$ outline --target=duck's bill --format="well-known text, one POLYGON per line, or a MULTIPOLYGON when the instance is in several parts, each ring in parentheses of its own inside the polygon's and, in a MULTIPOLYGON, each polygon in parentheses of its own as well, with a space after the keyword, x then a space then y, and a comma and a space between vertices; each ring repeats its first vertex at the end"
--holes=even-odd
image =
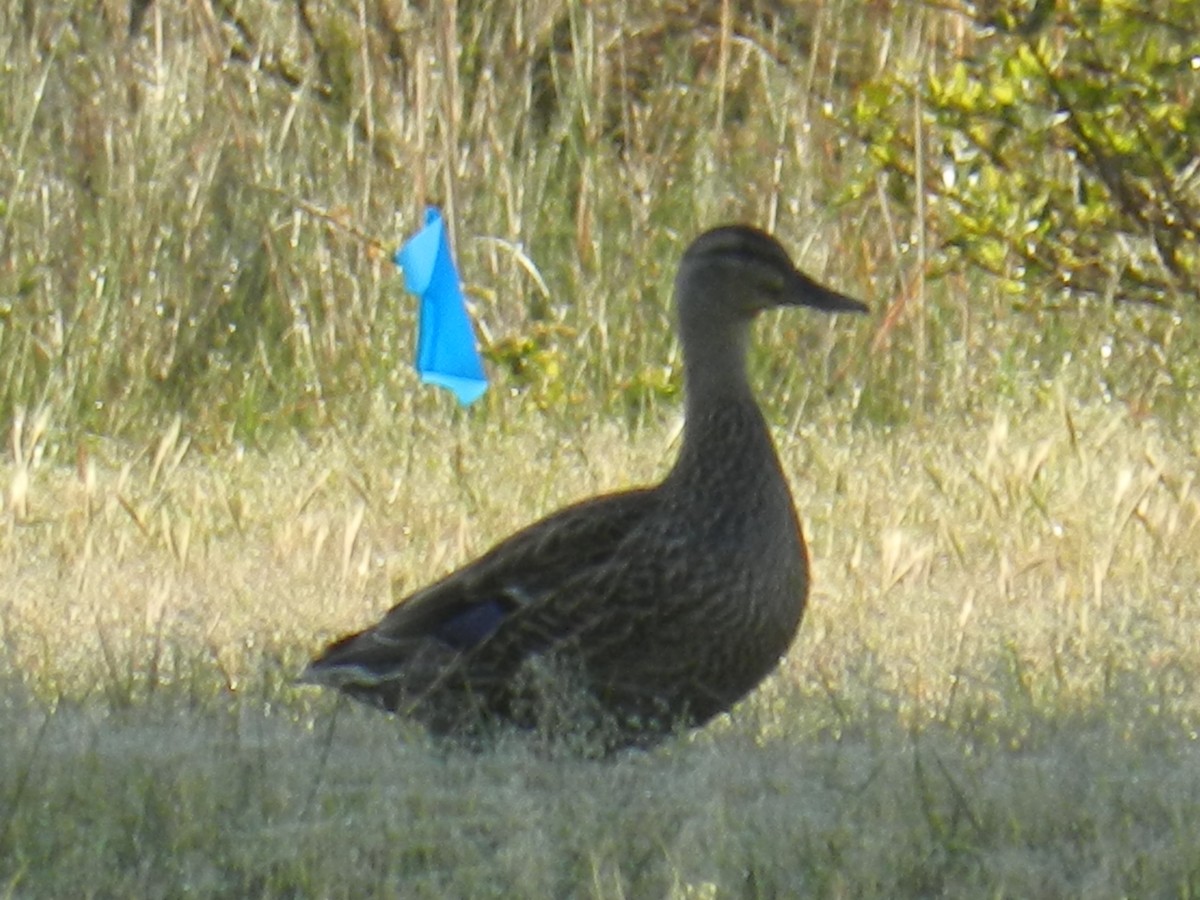
POLYGON ((830 290, 817 295, 809 305, 814 308, 829 312, 847 312, 864 314, 869 312, 869 307, 864 303, 853 298, 830 290))
POLYGON ((829 312, 867 313, 870 309, 866 304, 819 284, 801 273, 796 272, 799 280, 795 294, 798 304, 819 310, 829 312))

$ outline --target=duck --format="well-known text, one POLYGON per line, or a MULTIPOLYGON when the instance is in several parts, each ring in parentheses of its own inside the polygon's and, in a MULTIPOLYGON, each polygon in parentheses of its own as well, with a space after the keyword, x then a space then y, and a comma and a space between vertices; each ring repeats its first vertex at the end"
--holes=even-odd
POLYGON ((674 734, 701 727, 751 693, 779 664, 794 641, 806 607, 811 576, 808 552, 787 479, 746 371, 752 324, 761 312, 800 306, 827 313, 866 313, 868 306, 801 273, 777 238, 754 226, 737 224, 713 228, 696 237, 683 253, 674 282, 674 310, 682 351, 684 419, 678 456, 661 483, 612 492, 574 503, 517 531, 477 558, 397 603, 374 625, 334 641, 307 666, 299 681, 328 687, 422 725, 434 736, 488 744, 501 731, 532 733, 606 756, 628 748, 650 748, 674 734))

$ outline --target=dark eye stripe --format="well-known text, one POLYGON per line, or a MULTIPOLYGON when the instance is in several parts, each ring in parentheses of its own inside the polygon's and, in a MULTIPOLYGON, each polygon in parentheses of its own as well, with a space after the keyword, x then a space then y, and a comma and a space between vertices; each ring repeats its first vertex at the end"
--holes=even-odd
POLYGON ((785 251, 772 239, 754 230, 746 228, 726 228, 708 234, 709 240, 701 241, 699 246, 693 246, 692 251, 696 258, 713 260, 718 259, 734 260, 745 265, 771 267, 785 271, 791 270, 793 266, 785 251))

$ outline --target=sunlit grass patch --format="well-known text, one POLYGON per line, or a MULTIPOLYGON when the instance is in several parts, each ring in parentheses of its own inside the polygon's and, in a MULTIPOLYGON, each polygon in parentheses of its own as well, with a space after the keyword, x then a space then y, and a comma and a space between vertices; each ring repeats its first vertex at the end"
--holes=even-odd
POLYGON ((184 454, 155 473, 155 453, 92 455, 91 478, 44 461, 29 472, 26 517, 9 522, 2 544, 12 586, 4 605, 5 734, 3 850, 16 892, 50 895, 97 885, 116 893, 192 884, 198 892, 466 895, 711 896, 789 892, 881 896, 939 893, 1154 893, 1197 882, 1191 849, 1200 837, 1195 649, 1198 505, 1194 453, 1116 406, 1070 409, 1052 394, 1045 402, 953 423, 932 420, 926 433, 846 426, 835 409, 778 438, 813 552, 814 592, 799 640, 779 674, 729 716, 656 752, 599 764, 547 758, 516 741, 481 755, 433 744, 419 729, 291 681, 324 639, 372 621, 401 592, 420 586, 528 520, 576 497, 660 476, 672 455, 670 426, 628 434, 599 425, 566 438, 553 427, 433 431, 412 448, 394 426, 258 453, 184 454), (180 521, 191 522, 188 553, 179 553, 180 521))

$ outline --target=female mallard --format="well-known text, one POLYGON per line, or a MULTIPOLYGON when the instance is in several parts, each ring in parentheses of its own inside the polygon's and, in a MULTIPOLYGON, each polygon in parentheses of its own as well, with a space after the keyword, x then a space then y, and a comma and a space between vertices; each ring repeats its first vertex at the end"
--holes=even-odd
POLYGON ((751 321, 764 309, 800 305, 831 312, 866 312, 865 305, 818 284, 796 269, 778 241, 756 228, 740 225, 715 228, 696 239, 684 254, 674 286, 685 376, 686 412, 680 456, 662 484, 581 501, 525 528, 479 558, 394 606, 376 626, 338 640, 306 668, 301 680, 328 686, 423 723, 436 734, 478 737, 493 724, 510 724, 556 736, 579 735, 607 750, 654 743, 677 728, 699 726, 736 703, 772 671, 791 644, 803 614, 808 588, 807 552, 786 479, 745 373, 751 321))

